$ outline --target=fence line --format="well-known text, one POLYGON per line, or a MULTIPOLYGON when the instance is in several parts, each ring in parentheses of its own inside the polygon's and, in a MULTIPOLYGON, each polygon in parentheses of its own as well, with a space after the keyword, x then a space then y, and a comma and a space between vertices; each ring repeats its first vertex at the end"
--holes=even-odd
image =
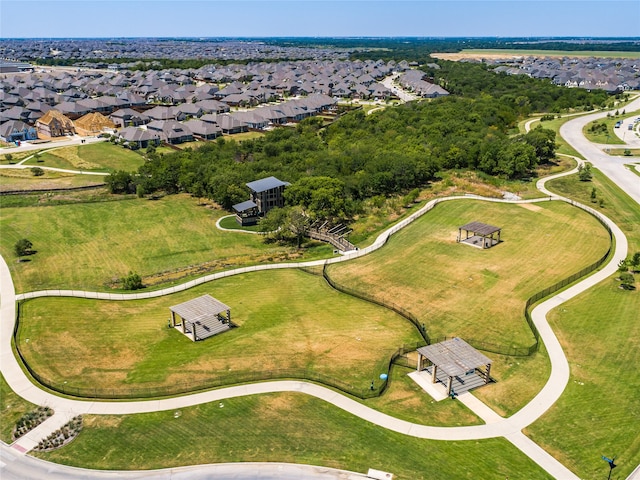
MULTIPOLYGON (((392 310, 413 324, 423 338, 422 342, 402 346, 392 354, 387 365, 386 377, 375 378, 367 385, 358 385, 305 369, 280 369, 256 372, 212 373, 212 378, 198 382, 181 383, 169 386, 141 387, 121 389, 111 388, 81 387, 53 381, 35 372, 24 357, 20 349, 19 334, 19 322, 23 300, 17 302, 16 319, 13 332, 15 348, 21 362, 30 375, 40 384, 56 392, 77 397, 103 399, 135 399, 171 396, 242 383, 290 378, 302 379, 322 384, 361 399, 378 397, 386 390, 393 365, 403 365, 406 361, 406 354, 426 344, 437 343, 454 337, 430 338, 425 327, 411 312, 395 304, 385 302, 370 295, 335 282, 327 273, 328 261, 323 264, 321 273, 318 267, 305 267, 298 264, 286 264, 274 265, 269 268, 297 268, 315 275, 322 275, 331 287, 341 292, 392 310)), ((564 200, 574 206, 580 208, 593 215, 608 231, 610 239, 610 245, 607 251, 600 259, 576 273, 533 295, 526 301, 524 315, 535 339, 535 343, 528 347, 517 347, 501 345, 465 337, 465 341, 477 349, 509 356, 530 356, 539 349, 540 335, 530 315, 529 308, 539 300, 561 289, 600 267, 607 260, 613 245, 613 233, 600 214, 593 209, 570 200, 564 200)), ((437 205, 438 200, 427 209, 411 216, 389 230, 384 242, 393 234, 437 205)), ((203 283, 209 279, 227 276, 223 273, 209 275, 172 288, 178 291, 203 283)), ((71 296, 74 292, 57 290, 46 293, 57 296, 66 295, 71 296)), ((254 271, 258 269, 254 266, 239 269, 243 272, 254 271)), ((85 297, 96 298, 101 295, 96 294, 85 297)), ((241 273, 233 270, 229 275, 241 273)), ((156 295, 148 294, 143 296, 148 298, 156 295)), ((31 298, 27 293, 24 298, 31 298)))
MULTIPOLYGON (((301 379, 321 384, 338 390, 349 395, 362 399, 378 397, 386 390, 391 372, 393 366, 400 357, 422 346, 423 342, 403 345, 392 354, 386 366, 386 378, 380 377, 366 380, 349 382, 318 372, 304 368, 275 369, 262 371, 224 372, 211 372, 211 378, 194 382, 183 382, 165 386, 110 388, 75 386, 66 382, 54 381, 34 371, 25 358, 19 347, 19 321, 14 326, 14 336, 16 349, 19 359, 32 378, 45 387, 58 393, 75 397, 101 399, 133 399, 166 397, 206 390, 225 386, 262 381, 288 379, 301 379)), ((19 320, 22 302, 18 302, 17 315, 19 320)))

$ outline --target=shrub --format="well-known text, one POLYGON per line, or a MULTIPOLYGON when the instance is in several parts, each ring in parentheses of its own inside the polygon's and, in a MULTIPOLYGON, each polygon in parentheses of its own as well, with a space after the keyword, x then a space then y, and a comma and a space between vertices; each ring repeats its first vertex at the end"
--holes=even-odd
POLYGON ((620 274, 621 287, 625 289, 626 290, 631 290, 635 289, 635 284, 634 286, 635 280, 633 274, 627 272, 620 274))
POLYGON ((20 257, 32 253, 32 247, 33 245, 31 241, 25 238, 21 238, 23 239, 18 240, 14 246, 14 251, 18 257, 20 257))
POLYGON ((135 290, 144 288, 141 276, 136 273, 130 271, 128 275, 122 278, 121 281, 125 290, 135 290))
POLYGON ((33 176, 41 176, 45 173, 43 169, 39 167, 32 167, 30 170, 33 176))

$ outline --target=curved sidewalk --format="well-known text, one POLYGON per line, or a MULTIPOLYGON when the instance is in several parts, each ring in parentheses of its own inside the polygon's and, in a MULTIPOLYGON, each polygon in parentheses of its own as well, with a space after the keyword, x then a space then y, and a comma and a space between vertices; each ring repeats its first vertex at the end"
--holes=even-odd
POLYGON ((627 255, 627 240, 623 233, 611 220, 588 207, 550 193, 544 187, 545 181, 574 173, 576 169, 541 180, 538 185, 550 197, 531 200, 509 201, 468 195, 432 200, 418 211, 379 235, 370 247, 327 260, 248 267, 206 276, 169 289, 135 294, 115 294, 66 290, 54 290, 28 293, 16 296, 9 269, 3 258, 0 262, 0 350, 0 366, 7 383, 17 394, 34 403, 52 407, 57 413, 51 418, 64 419, 79 414, 130 414, 174 409, 246 395, 275 392, 300 392, 317 397, 374 424, 401 433, 419 438, 443 440, 464 440, 505 437, 556 477, 563 478, 577 478, 573 474, 521 433, 522 429, 534 422, 554 404, 563 392, 569 380, 569 365, 559 342, 546 319, 547 312, 605 279, 617 270, 618 262, 627 255), (551 363, 551 373, 544 387, 533 400, 511 417, 489 424, 464 427, 435 427, 411 423, 383 414, 330 389, 303 381, 277 381, 230 387, 175 398, 127 402, 101 402, 63 398, 41 390, 24 375, 11 349, 11 340, 16 318, 16 300, 44 296, 76 296, 117 300, 125 300, 156 297, 187 289, 215 279, 252 271, 320 265, 345 261, 365 255, 383 246, 389 237, 432 209, 437 203, 459 199, 472 199, 505 203, 530 203, 554 200, 567 201, 597 215, 610 227, 615 238, 615 251, 605 267, 568 289, 538 305, 530 314, 547 349, 551 363))

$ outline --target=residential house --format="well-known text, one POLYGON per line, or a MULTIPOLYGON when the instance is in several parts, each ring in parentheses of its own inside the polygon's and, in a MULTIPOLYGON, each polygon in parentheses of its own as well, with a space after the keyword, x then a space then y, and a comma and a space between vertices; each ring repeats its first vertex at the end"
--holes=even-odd
POLYGON ((178 144, 194 140, 193 133, 188 127, 174 120, 154 120, 147 125, 147 130, 157 133, 162 141, 171 144, 178 144))
POLYGON ((185 122, 184 121, 184 125, 190 129, 195 137, 200 138, 206 140, 212 140, 222 135, 222 130, 220 126, 216 123, 212 123, 203 121, 199 119, 192 119, 185 122))
POLYGON ((13 142, 37 139, 37 132, 35 128, 19 120, 11 120, 0 124, 0 139, 6 142, 13 142))
POLYGON ((75 128, 73 122, 61 112, 55 109, 51 109, 35 122, 35 126, 39 137, 56 137, 75 134, 75 128))
POLYGON ((146 148, 150 145, 158 145, 161 143, 160 134, 151 130, 134 127, 125 127, 118 132, 118 137, 128 147, 133 149, 146 148))
POLYGON ((140 113, 130 108, 122 108, 112 113, 109 117, 116 125, 120 127, 135 126, 143 125, 148 123, 152 120, 144 113, 140 113))

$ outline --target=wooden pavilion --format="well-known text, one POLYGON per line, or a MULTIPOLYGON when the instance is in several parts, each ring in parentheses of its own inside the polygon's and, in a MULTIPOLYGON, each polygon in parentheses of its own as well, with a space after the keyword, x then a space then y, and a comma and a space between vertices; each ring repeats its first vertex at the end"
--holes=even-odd
POLYGON ((171 315, 170 326, 179 329, 185 335, 190 337, 193 341, 202 340, 230 329, 233 325, 231 321, 230 307, 214 298, 209 295, 204 295, 183 303, 170 307, 171 315), (178 323, 177 316, 180 320, 178 323))
POLYGON ((475 221, 459 227, 459 232, 457 238, 457 242, 466 244, 484 249, 493 247, 494 246, 501 242, 501 228, 475 221), (464 239, 462 234, 463 230, 465 233, 464 239), (493 237, 497 232, 497 237, 493 237))
MULTIPOLYGON (((490 372, 492 361, 487 357, 476 350, 462 339, 456 337, 439 343, 418 348, 417 371, 423 371, 425 358, 430 364, 431 383, 446 382, 446 389, 447 395, 451 395, 454 382, 461 386, 465 386, 464 391, 491 382, 490 372), (443 375, 438 376, 438 372, 445 373, 443 375)), ((458 391, 464 390, 458 387, 458 391)))

